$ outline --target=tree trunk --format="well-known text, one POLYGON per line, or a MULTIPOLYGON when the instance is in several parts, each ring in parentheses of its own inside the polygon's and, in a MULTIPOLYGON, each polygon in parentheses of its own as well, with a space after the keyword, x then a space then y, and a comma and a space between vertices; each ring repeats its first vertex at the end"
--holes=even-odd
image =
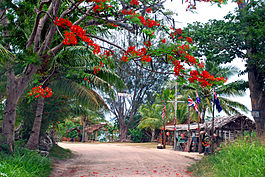
POLYGON ((86 124, 86 116, 83 116, 83 131, 82 138, 82 142, 85 142, 86 140, 86 134, 85 130, 86 124))
POLYGON ((7 90, 8 90, 8 94, 7 96, 5 109, 4 114, 4 118, 2 124, 2 137, 1 144, 6 144, 11 152, 13 151, 14 137, 15 124, 16 116, 16 108, 18 100, 18 95, 15 94, 16 92, 13 87, 11 89, 10 85, 7 90))
POLYGON ((120 128, 119 141, 122 142, 127 140, 128 126, 127 126, 124 124, 120 124, 120 128))
MULTIPOLYGON (((257 60, 252 56, 256 55, 256 49, 252 48, 253 45, 251 45, 252 41, 250 40, 248 36, 245 36, 246 40, 246 43, 248 47, 247 52, 248 62, 247 60, 248 66, 247 65, 248 73, 248 78, 250 93, 252 109, 252 111, 258 111, 259 113, 259 118, 255 118, 257 136, 262 138, 265 134, 265 102, 264 81, 264 73, 261 72, 263 71, 259 71, 257 67, 258 63, 254 60, 257 60)), ((239 9, 241 10, 247 7, 248 3, 245 2, 238 5, 239 9)), ((244 16, 247 12, 242 11, 240 16, 244 16)), ((245 28, 247 28, 249 24, 246 24, 245 28)))
POLYGON ((155 133, 155 129, 153 127, 152 131, 151 142, 155 141, 154 140, 155 133))
POLYGON ((40 131, 42 119, 42 117, 44 106, 44 99, 40 97, 38 99, 36 114, 33 126, 32 131, 30 135, 30 137, 26 145, 27 148, 31 150, 33 150, 37 148, 38 148, 39 140, 40 131))
POLYGON ((263 90, 262 89, 263 86, 259 77, 259 75, 257 71, 257 69, 255 70, 252 66, 252 70, 249 70, 248 75, 249 85, 250 93, 252 108, 253 111, 259 111, 259 118, 255 118, 256 128, 257 136, 260 137, 264 136, 265 134, 265 94, 263 90))
MULTIPOLYGON (((7 70, 8 70, 6 74, 7 76, 7 95, 5 108, 4 113, 4 118, 2 124, 2 137, 0 145, 1 144, 6 144, 11 152, 12 151, 13 151, 14 138, 14 134, 16 117, 16 107, 19 99, 28 83, 29 83, 31 76, 37 71, 38 67, 39 66, 35 66, 32 64, 28 65, 24 73, 21 77, 17 78, 15 75, 13 68, 12 70, 12 66, 9 62, 7 65, 7 70)), ((1 151, 1 146, 0 149, 1 151)))

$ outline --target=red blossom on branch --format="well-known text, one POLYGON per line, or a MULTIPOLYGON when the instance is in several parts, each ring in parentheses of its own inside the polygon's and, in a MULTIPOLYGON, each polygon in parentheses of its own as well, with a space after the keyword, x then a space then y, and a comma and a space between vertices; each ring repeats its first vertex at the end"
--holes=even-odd
POLYGON ((151 13, 153 10, 154 9, 148 8, 146 10, 147 13, 151 13))
POLYGON ((131 0, 130 3, 132 5, 138 6, 139 5, 139 1, 137 0, 131 0))
POLYGON ((39 87, 33 87, 31 91, 29 92, 28 93, 29 96, 34 96, 36 98, 42 97, 44 98, 48 98, 52 96, 53 94, 52 90, 48 87, 47 86, 44 90, 42 86, 42 85, 37 86, 39 87))

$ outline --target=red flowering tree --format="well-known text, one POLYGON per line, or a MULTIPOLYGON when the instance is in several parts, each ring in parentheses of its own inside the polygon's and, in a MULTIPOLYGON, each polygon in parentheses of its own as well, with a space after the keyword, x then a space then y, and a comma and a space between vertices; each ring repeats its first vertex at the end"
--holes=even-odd
MULTIPOLYGON (((1 40, 6 49, 14 52, 18 57, 12 57, 5 62, 7 81, 7 91, 5 111, 2 126, 2 135, 1 144, 7 144, 10 150, 13 150, 14 138, 14 128, 16 117, 16 107, 20 97, 30 81, 32 75, 38 71, 42 74, 52 72, 50 69, 55 64, 51 59, 66 45, 74 45, 78 43, 85 45, 92 48, 95 54, 104 56, 103 48, 92 39, 100 40, 121 49, 118 45, 96 35, 99 30, 104 31, 117 28, 117 30, 124 29, 134 33, 139 32, 139 27, 151 29, 160 28, 165 28, 157 21, 152 19, 148 14, 160 11, 164 1, 151 0, 147 2, 143 0, 117 1, 111 0, 70 0, 66 2, 59 0, 55 1, 47 0, 43 0, 39 2, 23 1, 7 2, 1 0, 0 12, 1 16, 1 40), (20 72, 15 71, 16 65, 19 61, 20 72)), ((186 76, 189 72, 183 70, 183 62, 189 65, 197 66, 199 62, 189 54, 186 46, 193 41, 185 37, 182 41, 172 46, 172 49, 168 55, 167 61, 174 65, 174 73, 178 76, 186 76)), ((137 49, 131 51, 122 49, 125 53, 123 60, 133 59, 137 62, 155 62, 152 55, 152 40, 145 40, 145 48, 137 49)), ((208 84, 217 80, 207 75, 202 75, 196 82, 208 84)), ((95 66, 95 73, 97 73, 102 65, 95 66)), ((172 34, 172 38, 179 37, 181 38, 181 34, 176 35, 172 34)))

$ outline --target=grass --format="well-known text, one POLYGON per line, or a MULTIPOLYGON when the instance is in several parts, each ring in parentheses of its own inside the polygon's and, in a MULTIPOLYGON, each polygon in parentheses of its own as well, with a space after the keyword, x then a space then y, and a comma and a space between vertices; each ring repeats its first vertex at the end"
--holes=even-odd
POLYGON ((57 145, 54 145, 51 149, 49 153, 49 157, 51 157, 51 158, 56 160, 59 159, 57 160, 62 160, 67 159, 73 157, 73 156, 72 152, 68 149, 65 149, 57 145))
POLYGON ((70 158, 74 155, 72 153, 69 149, 65 149, 57 145, 54 145, 50 151, 48 157, 43 157, 35 151, 31 151, 25 148, 24 149, 25 142, 23 141, 16 141, 15 144, 16 144, 16 148, 15 152, 11 154, 6 152, 0 152, 0 177, 37 177, 35 176, 41 177, 45 177, 49 176, 52 169, 52 161, 57 160, 62 160, 70 158))
POLYGON ((51 161, 49 158, 40 156, 36 151, 31 151, 21 147, 16 149, 14 153, 12 155, 4 153, 5 152, 0 152, 0 177, 37 177, 35 176, 41 177, 45 177, 49 176, 51 169, 51 161))
POLYGON ((192 171, 194 175, 202 177, 258 177, 265 176, 265 146, 261 144, 256 140, 249 142, 241 139, 231 144, 224 145, 214 154, 210 156, 205 156, 202 160, 197 163, 192 165, 189 169, 189 171, 192 171))

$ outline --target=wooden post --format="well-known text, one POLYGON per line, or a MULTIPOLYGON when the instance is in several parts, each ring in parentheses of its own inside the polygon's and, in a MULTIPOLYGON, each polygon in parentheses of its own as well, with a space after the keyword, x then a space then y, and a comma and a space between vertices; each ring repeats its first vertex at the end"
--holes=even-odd
POLYGON ((243 123, 242 118, 240 122, 241 124, 241 133, 244 140, 244 129, 243 125, 244 127, 243 123))
POLYGON ((190 108, 188 105, 188 139, 184 150, 185 152, 189 152, 190 150, 191 139, 190 128, 190 108))
POLYGON ((97 132, 96 130, 95 137, 95 141, 97 141, 97 132))
POLYGON ((198 133, 199 139, 198 150, 199 154, 202 150, 202 146, 200 145, 202 145, 200 131, 200 114, 198 111, 198 133))
POLYGON ((108 131, 106 131, 106 143, 107 141, 108 135, 108 131))
POLYGON ((165 119, 164 117, 163 124, 163 147, 165 150, 166 146, 166 139, 165 126, 165 119))
POLYGON ((113 131, 115 132, 114 139, 115 137, 115 141, 116 143, 116 138, 117 130, 113 131))
POLYGON ((211 149, 213 153, 214 151, 214 146, 213 142, 214 138, 214 113, 215 103, 213 99, 213 103, 212 114, 212 118, 213 116, 212 121, 212 129, 211 130, 212 136, 211 149))

